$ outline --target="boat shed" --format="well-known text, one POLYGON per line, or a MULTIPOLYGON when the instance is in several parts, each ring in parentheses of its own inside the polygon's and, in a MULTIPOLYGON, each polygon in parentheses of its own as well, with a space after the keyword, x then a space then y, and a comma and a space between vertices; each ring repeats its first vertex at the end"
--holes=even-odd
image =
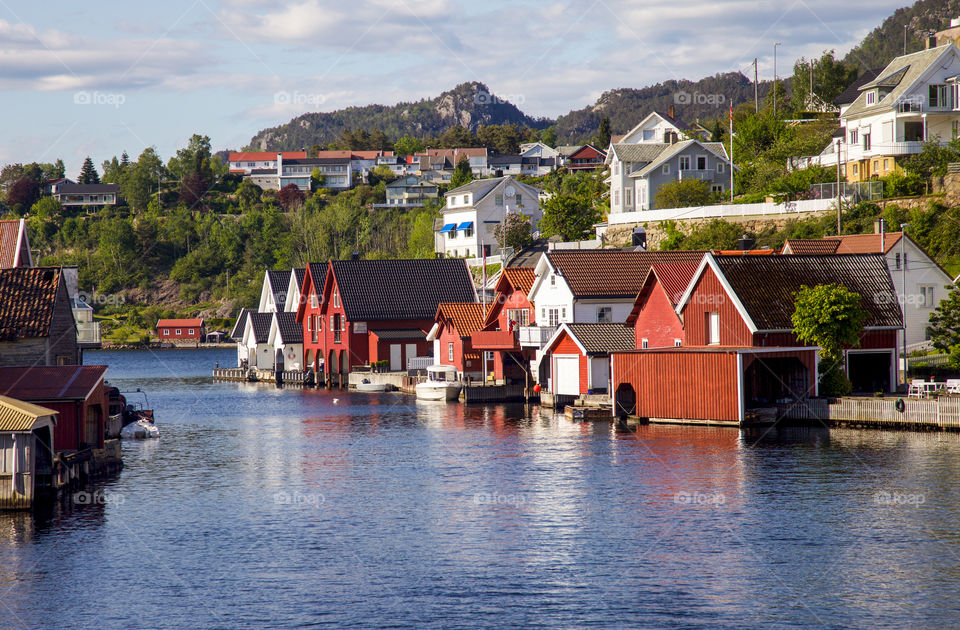
POLYGON ((0 395, 0 509, 27 509, 33 504, 38 488, 49 487, 52 481, 53 466, 54 428, 57 423, 58 411, 0 395))

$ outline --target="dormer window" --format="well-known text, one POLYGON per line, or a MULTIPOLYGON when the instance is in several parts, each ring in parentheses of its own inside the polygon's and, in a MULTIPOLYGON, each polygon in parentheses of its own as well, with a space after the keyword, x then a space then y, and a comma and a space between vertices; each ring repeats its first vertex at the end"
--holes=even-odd
POLYGON ((877 92, 873 90, 866 92, 866 105, 870 106, 876 104, 877 92))

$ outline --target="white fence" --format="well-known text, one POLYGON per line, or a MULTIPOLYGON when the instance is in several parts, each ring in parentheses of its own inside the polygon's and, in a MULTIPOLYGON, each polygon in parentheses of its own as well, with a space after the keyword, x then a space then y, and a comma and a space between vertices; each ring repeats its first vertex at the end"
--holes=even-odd
POLYGON ((610 213, 607 218, 607 225, 633 224, 637 223, 684 219, 782 215, 799 214, 829 210, 836 208, 834 199, 813 199, 779 203, 729 204, 681 208, 659 209, 620 213, 610 213))

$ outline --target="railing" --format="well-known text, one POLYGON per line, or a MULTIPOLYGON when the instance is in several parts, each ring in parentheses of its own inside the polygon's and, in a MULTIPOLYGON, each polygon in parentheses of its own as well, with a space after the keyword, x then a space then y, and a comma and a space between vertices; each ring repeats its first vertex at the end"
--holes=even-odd
POLYGON ((678 179, 683 180, 687 179, 712 180, 716 177, 716 171, 703 169, 683 169, 679 171, 678 179))
POLYGON ((542 348, 556 332, 556 327, 541 327, 521 327, 519 330, 519 342, 521 347, 531 347, 542 348))
POLYGON ((814 199, 780 203, 726 204, 680 208, 659 209, 617 213, 611 212, 607 217, 607 225, 613 225, 663 221, 668 220, 725 217, 784 215, 823 211, 833 209, 835 201, 831 199, 814 199))
POLYGON ((518 332, 499 330, 494 331, 476 331, 471 336, 472 344, 474 348, 479 349, 502 350, 511 350, 517 347, 518 332))
POLYGON ((410 357, 407 362, 407 370, 424 370, 433 365, 434 365, 434 357, 410 357))
POLYGON ((77 343, 101 343, 100 326, 100 322, 77 322, 77 343))

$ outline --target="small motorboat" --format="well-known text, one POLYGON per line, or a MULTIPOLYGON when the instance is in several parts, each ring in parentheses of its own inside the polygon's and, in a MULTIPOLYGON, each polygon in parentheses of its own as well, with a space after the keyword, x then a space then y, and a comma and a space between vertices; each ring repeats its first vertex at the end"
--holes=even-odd
POLYGON ((121 439, 143 439, 160 438, 159 431, 153 422, 145 419, 140 419, 123 427, 120 433, 121 439))
POLYGON ((459 399, 462 386, 457 379, 457 371, 455 367, 443 365, 434 365, 427 368, 427 380, 416 385, 416 397, 421 400, 433 400, 450 401, 459 399))
POLYGON ((363 392, 389 392, 394 390, 394 385, 387 383, 374 383, 365 377, 361 382, 356 385, 356 390, 363 392))

